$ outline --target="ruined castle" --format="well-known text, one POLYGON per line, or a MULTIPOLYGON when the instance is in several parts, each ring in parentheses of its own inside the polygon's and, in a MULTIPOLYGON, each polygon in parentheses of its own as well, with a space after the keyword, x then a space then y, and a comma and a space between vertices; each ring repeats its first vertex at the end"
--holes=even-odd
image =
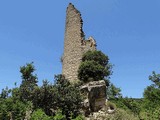
POLYGON ((83 31, 83 21, 81 15, 81 14, 70 2, 67 8, 66 15, 65 30, 64 47, 64 52, 62 58, 62 64, 63 68, 62 69, 62 73, 65 77, 67 79, 71 82, 75 82, 78 81, 78 72, 77 72, 82 59, 82 56, 86 51, 91 50, 96 50, 96 42, 93 37, 89 37, 86 41, 85 39, 85 35, 83 31))
MULTIPOLYGON (((84 36, 84 33, 82 27, 83 27, 83 23, 80 12, 70 3, 68 7, 67 6, 66 17, 65 31, 64 48, 64 52, 62 58, 62 64, 63 66, 62 73, 65 77, 67 79, 71 82, 74 83, 78 81, 78 71, 80 64, 81 63, 83 54, 89 50, 96 50, 96 42, 93 37, 89 37, 86 41, 84 36)), ((92 81, 81 86, 80 89, 83 94, 85 97, 83 98, 85 98, 82 104, 83 107, 82 108, 83 111, 85 116, 87 116, 91 113, 93 112, 97 112, 103 108, 107 109, 106 108, 105 102, 106 104, 106 84, 104 80, 99 80, 101 81, 92 81)), ((91 120, 93 119, 88 119, 91 120)))

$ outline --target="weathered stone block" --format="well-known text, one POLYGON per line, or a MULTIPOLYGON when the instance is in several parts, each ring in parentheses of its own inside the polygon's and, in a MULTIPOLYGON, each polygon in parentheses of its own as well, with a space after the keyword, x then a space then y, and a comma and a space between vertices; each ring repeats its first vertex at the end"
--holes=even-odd
POLYGON ((85 96, 84 105, 83 103, 84 107, 83 109, 88 112, 87 110, 89 110, 91 112, 96 112, 103 108, 105 106, 106 98, 106 85, 104 80, 100 80, 102 81, 96 81, 90 82, 82 86, 81 87, 81 91, 84 96, 85 96), (88 103, 87 105, 85 101, 89 102, 88 103))

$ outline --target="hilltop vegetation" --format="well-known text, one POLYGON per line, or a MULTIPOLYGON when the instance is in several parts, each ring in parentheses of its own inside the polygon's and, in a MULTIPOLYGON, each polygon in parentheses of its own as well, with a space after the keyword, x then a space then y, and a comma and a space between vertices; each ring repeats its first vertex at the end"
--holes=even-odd
POLYGON ((3 120, 11 120, 9 119, 17 120, 26 119, 37 120, 41 119, 42 120, 51 120, 56 119, 54 120, 69 119, 76 118, 79 114, 79 110, 81 106, 81 102, 82 100, 79 89, 78 90, 78 85, 73 85, 68 82, 62 75, 59 75, 55 76, 55 83, 53 84, 50 83, 46 80, 43 81, 43 85, 42 86, 38 86, 37 84, 38 80, 37 76, 32 73, 36 70, 35 69, 33 63, 30 63, 20 68, 20 72, 22 73, 22 82, 20 86, 21 87, 16 87, 12 89, 10 89, 6 88, 2 90, 2 92, 0 96, 0 119, 3 120))
POLYGON ((137 99, 125 97, 121 94, 121 89, 116 87, 111 83, 109 79, 112 72, 112 66, 109 62, 109 57, 99 51, 88 51, 83 57, 82 62, 80 66, 79 73, 79 78, 81 82, 74 85, 68 82, 63 75, 55 75, 54 83, 50 83, 45 79, 42 86, 38 86, 38 78, 35 72, 35 68, 33 63, 29 63, 21 67, 20 68, 21 75, 22 81, 19 87, 15 85, 15 87, 11 89, 7 87, 3 89, 0 95, 0 120, 22 120, 20 119, 34 120, 83 120, 84 116, 81 113, 81 104, 83 97, 80 92, 79 87, 82 84, 87 82, 96 80, 105 79, 107 88, 107 94, 106 98, 110 101, 106 104, 111 107, 116 108, 115 113, 107 116, 103 119, 110 120, 159 120, 160 118, 160 74, 156 74, 154 71, 149 77, 152 82, 151 86, 146 86, 146 89, 144 91, 144 97, 140 99, 137 99))

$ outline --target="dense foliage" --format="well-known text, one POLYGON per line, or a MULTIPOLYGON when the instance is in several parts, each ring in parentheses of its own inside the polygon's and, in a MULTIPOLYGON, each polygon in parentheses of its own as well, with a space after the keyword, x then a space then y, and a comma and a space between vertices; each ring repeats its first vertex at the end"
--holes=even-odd
POLYGON ((144 91, 144 98, 139 99, 127 98, 117 98, 110 100, 114 103, 115 103, 118 108, 122 109, 131 113, 135 115, 134 116, 139 118, 141 120, 159 120, 160 118, 160 86, 160 74, 155 74, 157 73, 153 72, 152 75, 149 76, 149 80, 153 83, 149 86, 148 85, 144 91))
POLYGON ((32 101, 34 96, 34 93, 33 92, 35 88, 37 85, 38 79, 37 81, 37 76, 35 75, 33 75, 33 73, 35 70, 34 65, 33 67, 33 63, 29 63, 31 64, 28 64, 25 66, 20 67, 20 71, 22 75, 21 77, 22 79, 22 83, 21 83, 19 91, 20 91, 20 99, 23 101, 32 101))
POLYGON ((63 77, 65 76, 59 75, 55 77, 56 82, 55 86, 56 90, 55 92, 57 93, 56 100, 57 105, 55 105, 59 108, 58 109, 62 110, 62 114, 66 115, 67 119, 68 118, 72 116, 74 119, 79 113, 79 109, 81 108, 81 104, 82 100, 80 92, 78 88, 78 86, 70 84, 70 82, 63 77))
POLYGON ((12 89, 8 89, 7 87, 3 89, 0 95, 0 119, 3 120, 11 120, 9 119, 18 120, 24 119, 39 120, 62 120, 62 117, 64 120, 69 119, 75 119, 79 118, 81 106, 82 98, 80 92, 78 88, 78 85, 73 85, 69 83, 70 82, 63 77, 65 76, 59 75, 55 76, 55 80, 54 84, 49 83, 46 79, 45 81, 44 79, 42 87, 37 85, 38 80, 37 76, 33 74, 35 70, 33 63, 29 63, 22 67, 20 67, 20 71, 22 75, 22 82, 20 86, 21 87, 16 87, 12 89))
POLYGON ((92 81, 96 81, 100 80, 105 79, 105 78, 110 76, 112 72, 111 70, 112 66, 113 65, 109 64, 109 60, 108 56, 107 56, 100 51, 94 50, 96 51, 88 51, 84 54, 82 58, 82 62, 79 68, 78 72, 78 76, 81 81, 85 82, 92 81))
MULTIPOLYGON (((82 101, 82 97, 80 93, 78 84, 72 84, 61 75, 55 75, 54 83, 50 83, 46 80, 43 80, 43 84, 40 86, 38 86, 38 78, 36 74, 34 74, 35 70, 33 63, 28 63, 20 68, 22 82, 19 87, 15 86, 14 88, 10 89, 7 87, 2 90, 0 96, 0 120, 20 120, 24 119, 31 120, 41 120, 39 119, 48 120, 83 120, 84 118, 80 113, 81 105, 82 101)), ((84 82, 92 81, 97 80, 106 79, 107 91, 107 97, 110 101, 106 104, 110 108, 116 108, 116 111, 112 114, 106 116, 102 119, 111 120, 159 120, 160 118, 160 74, 156 74, 154 71, 149 77, 149 80, 153 83, 147 87, 144 91, 144 97, 139 99, 131 98, 126 97, 124 98, 121 93, 121 89, 116 87, 115 85, 110 82, 108 78, 112 73, 111 69, 112 67, 109 63, 109 58, 100 51, 88 51, 83 57, 78 74, 80 80, 84 82)))
POLYGON ((149 86, 147 86, 147 87, 144 91, 144 105, 143 105, 144 107, 143 114, 145 114, 145 119, 159 120, 160 118, 160 101, 159 103, 160 99, 160 74, 156 74, 153 70, 152 75, 149 76, 149 80, 153 83, 149 86))
POLYGON ((112 100, 116 99, 117 98, 121 98, 122 97, 121 90, 121 89, 117 87, 112 83, 108 80, 107 84, 108 82, 107 88, 107 92, 106 90, 107 94, 107 99, 112 100))

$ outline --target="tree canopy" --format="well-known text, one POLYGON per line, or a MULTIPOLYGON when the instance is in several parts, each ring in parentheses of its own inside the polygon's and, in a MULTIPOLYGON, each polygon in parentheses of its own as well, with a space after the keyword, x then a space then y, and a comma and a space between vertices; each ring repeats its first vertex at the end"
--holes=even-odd
POLYGON ((37 83, 38 82, 38 78, 36 74, 34 74, 35 70, 33 63, 27 63, 27 64, 19 68, 22 75, 21 78, 22 78, 22 82, 20 85, 20 87, 16 87, 12 89, 7 88, 3 89, 0 95, 0 119, 2 120, 17 119, 15 120, 27 119, 36 120, 34 119, 55 120, 62 120, 61 117, 64 120, 69 119, 73 119, 79 116, 80 114, 81 105, 82 99, 78 85, 73 85, 61 75, 56 75, 55 78, 54 83, 49 83, 48 80, 43 80, 43 84, 39 87, 37 83))
POLYGON ((96 51, 88 51, 83 55, 81 64, 80 65, 78 72, 78 77, 81 81, 85 82, 92 81, 96 81, 104 79, 108 77, 112 74, 112 69, 111 71, 112 66, 109 62, 109 60, 108 56, 107 56, 100 51, 94 50, 96 51))
POLYGON ((33 63, 32 61, 32 63, 28 63, 24 66, 20 67, 20 71, 22 75, 21 78, 22 78, 22 82, 20 86, 20 97, 22 101, 29 101, 33 100, 34 95, 33 92, 36 86, 38 86, 37 84, 38 80, 36 75, 33 75, 33 73, 35 70, 33 63))

